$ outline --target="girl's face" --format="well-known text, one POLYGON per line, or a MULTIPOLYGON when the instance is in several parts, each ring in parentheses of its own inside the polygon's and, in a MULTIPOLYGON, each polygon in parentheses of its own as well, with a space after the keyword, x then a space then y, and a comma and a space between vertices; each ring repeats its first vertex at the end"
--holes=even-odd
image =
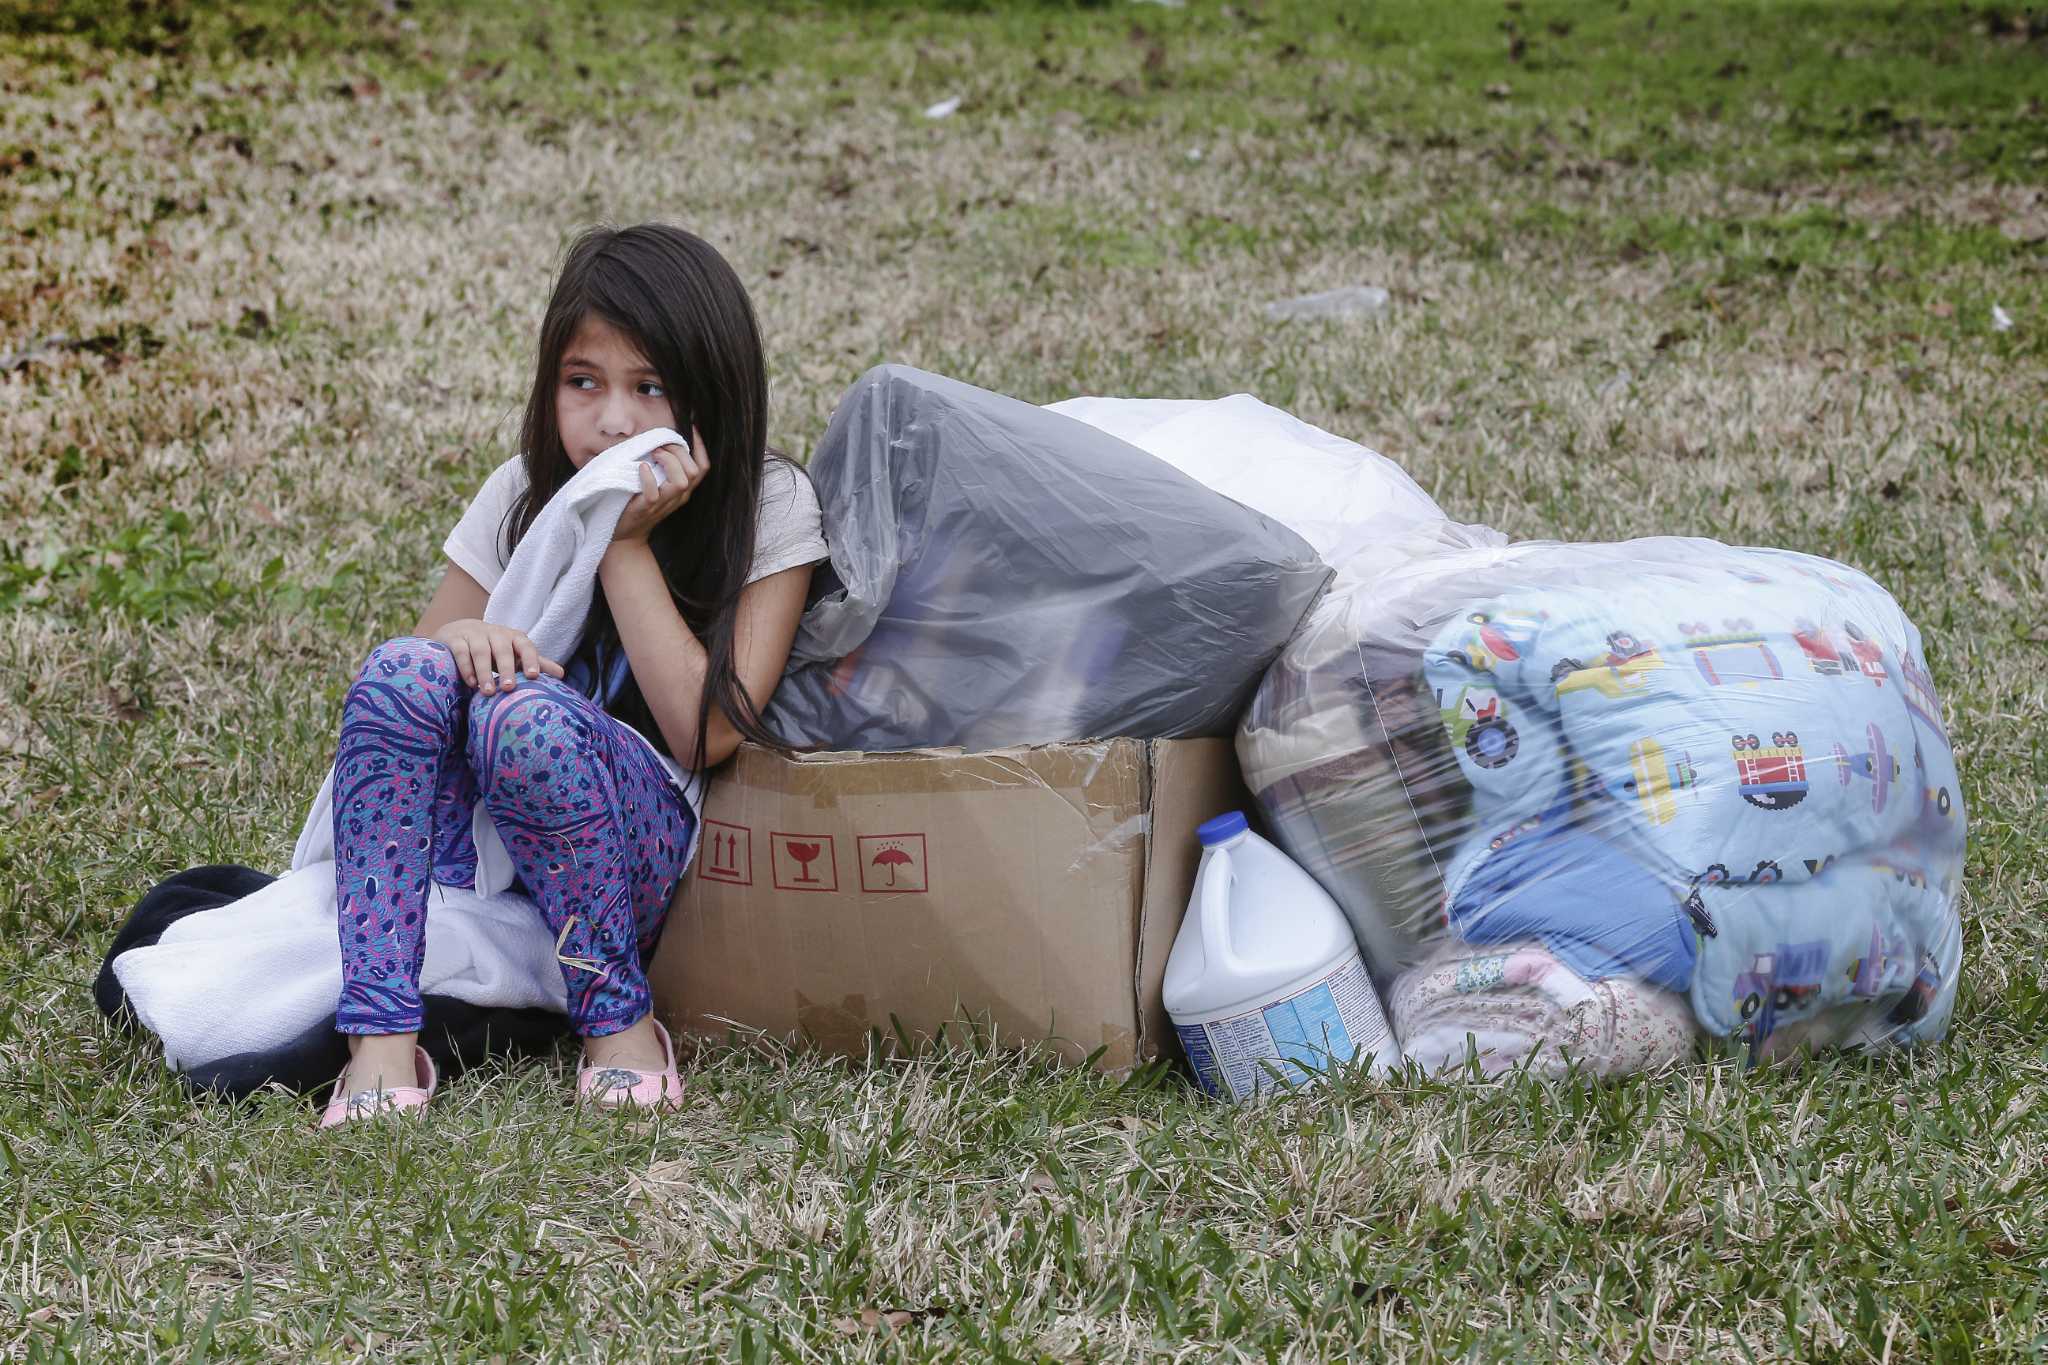
POLYGON ((652 428, 675 425, 674 411, 658 375, 630 339, 612 325, 593 315, 584 318, 564 351, 557 378, 556 412, 560 439, 571 463, 579 469, 597 454, 623 440, 652 428))

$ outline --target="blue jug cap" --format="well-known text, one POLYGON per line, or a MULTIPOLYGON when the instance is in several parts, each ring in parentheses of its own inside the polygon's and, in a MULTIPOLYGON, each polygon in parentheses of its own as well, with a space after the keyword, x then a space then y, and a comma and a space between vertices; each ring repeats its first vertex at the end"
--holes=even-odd
POLYGON ((1196 832, 1203 846, 1208 847, 1219 845, 1249 830, 1247 818, 1241 811, 1231 811, 1209 820, 1199 826, 1196 832))

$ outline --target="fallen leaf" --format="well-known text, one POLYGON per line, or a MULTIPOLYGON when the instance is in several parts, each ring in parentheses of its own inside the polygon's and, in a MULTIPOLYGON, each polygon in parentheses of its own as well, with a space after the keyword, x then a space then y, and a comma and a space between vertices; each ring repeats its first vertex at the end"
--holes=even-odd
POLYGON ((834 1327, 843 1334, 852 1335, 884 1329, 893 1335, 898 1328, 909 1325, 915 1321, 918 1315, 910 1311, 901 1309, 885 1310, 865 1308, 856 1316, 845 1316, 834 1320, 834 1327))
POLYGON ((1954 313, 1954 308, 1952 304, 1945 301, 1938 301, 1930 305, 1929 311, 1932 316, 1944 319, 1952 317, 1954 313))
POLYGON ((146 703, 130 691, 110 684, 105 690, 104 697, 117 719, 125 723, 132 723, 145 718, 148 710, 146 703))
POLYGON ((1483 92, 1487 98, 1497 100, 1506 100, 1512 95, 1512 87, 1504 81, 1486 85, 1483 92))
POLYGON ((2004 237, 2016 243, 2031 244, 2048 240, 2048 213, 2036 212, 2025 216, 2004 220, 1998 229, 2004 237))

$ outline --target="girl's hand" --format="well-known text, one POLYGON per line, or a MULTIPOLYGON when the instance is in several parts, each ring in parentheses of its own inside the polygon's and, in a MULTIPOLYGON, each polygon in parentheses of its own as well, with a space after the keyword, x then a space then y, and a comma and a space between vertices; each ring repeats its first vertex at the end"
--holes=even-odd
POLYGON ((512 690, 522 670, 529 679, 545 674, 557 678, 565 676, 562 664, 540 657, 536 645, 522 632, 472 618, 449 622, 431 637, 449 648, 463 682, 488 697, 501 687, 512 690))
POLYGON ((652 467, 645 461, 639 467, 641 490, 627 503, 612 537, 614 543, 625 541, 644 541, 657 524, 687 502, 694 490, 709 473, 709 457, 700 434, 692 426, 690 450, 674 443, 654 450, 650 458, 660 464, 668 480, 657 488, 652 467))

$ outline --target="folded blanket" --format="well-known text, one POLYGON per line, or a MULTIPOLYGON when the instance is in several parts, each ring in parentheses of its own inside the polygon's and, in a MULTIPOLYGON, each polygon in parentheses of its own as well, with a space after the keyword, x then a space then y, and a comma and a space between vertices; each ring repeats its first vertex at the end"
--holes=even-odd
POLYGON ((1525 1064, 1538 1074, 1561 1075, 1574 1063, 1595 1076, 1613 1076, 1660 1068, 1690 1056, 1698 1033, 1686 997, 1624 976, 1589 982, 1534 940, 1477 948, 1447 939, 1421 964, 1400 975, 1389 995, 1390 1013, 1405 1056, 1429 1072, 1460 1068, 1474 1055, 1482 1073, 1491 1076, 1525 1064))
MULTIPOLYGON (((121 1005, 161 1040, 168 1066, 192 1076, 214 1073, 230 1058, 236 1087, 261 1083, 264 1075, 289 1083, 302 1069, 306 1039, 331 1026, 340 983, 330 769, 297 840, 290 872, 237 900, 183 916, 124 948, 119 938, 108 962, 121 1005)), ((512 860, 479 801, 472 826, 478 855, 473 887, 432 886, 421 991, 473 1006, 566 1014, 566 992, 553 941, 535 905, 517 890, 512 860)), ((638 465, 657 447, 684 440, 672 430, 657 428, 593 457, 542 509, 489 598, 485 620, 523 630, 545 656, 561 659, 572 654, 583 629, 603 553, 624 507, 639 487, 638 465)), ((701 782, 684 792, 694 812, 702 798, 701 782)))

